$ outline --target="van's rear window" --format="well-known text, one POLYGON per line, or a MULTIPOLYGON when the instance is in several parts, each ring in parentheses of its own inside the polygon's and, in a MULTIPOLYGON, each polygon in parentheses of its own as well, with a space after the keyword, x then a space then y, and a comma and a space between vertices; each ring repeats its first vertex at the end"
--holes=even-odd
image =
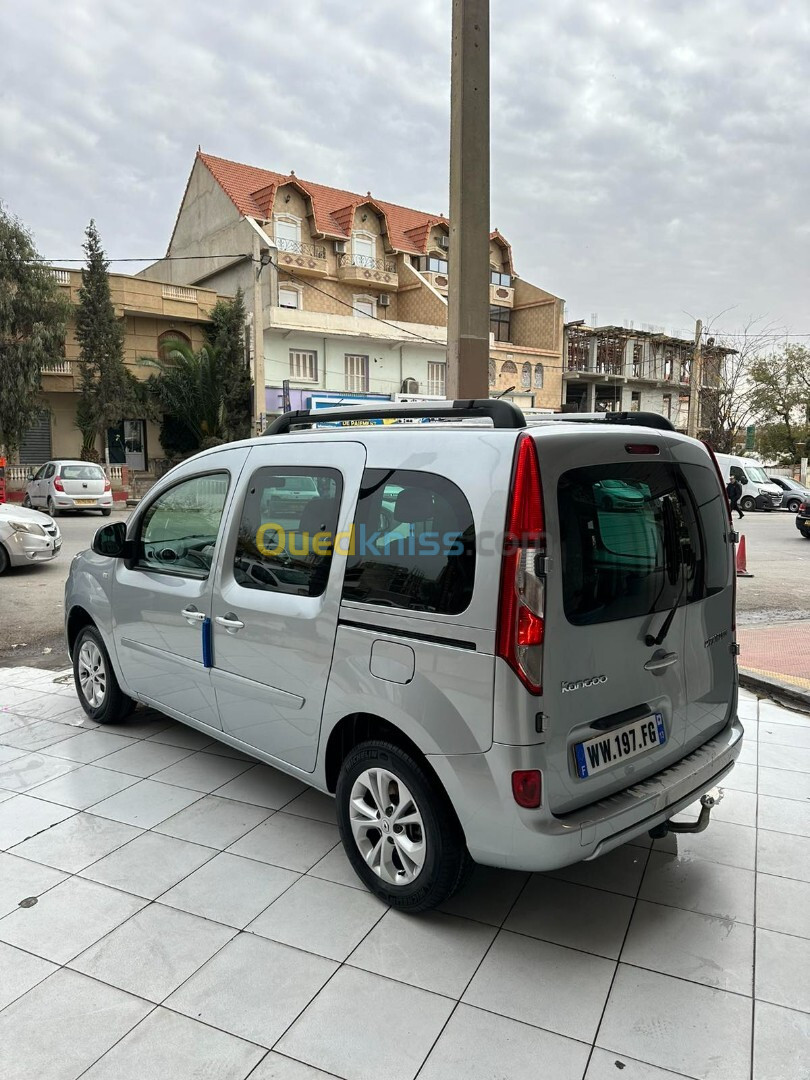
POLYGON ((569 471, 561 477, 558 488, 564 611, 570 622, 581 625, 627 619, 670 609, 677 603, 691 603, 724 586, 728 573, 723 496, 715 477, 708 469, 657 462, 625 462, 591 466, 569 471))

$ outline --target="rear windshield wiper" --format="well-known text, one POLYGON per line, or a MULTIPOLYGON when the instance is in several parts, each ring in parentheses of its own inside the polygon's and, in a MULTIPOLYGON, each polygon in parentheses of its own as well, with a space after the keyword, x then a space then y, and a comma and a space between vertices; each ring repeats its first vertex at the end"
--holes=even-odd
POLYGON ((680 586, 675 603, 669 612, 657 636, 648 633, 645 638, 646 647, 660 646, 665 639, 670 629, 676 613, 682 601, 686 579, 684 561, 679 539, 677 523, 670 499, 668 497, 662 507, 663 511, 665 539, 667 549, 667 564, 666 571, 672 585, 680 572, 681 579, 680 586))

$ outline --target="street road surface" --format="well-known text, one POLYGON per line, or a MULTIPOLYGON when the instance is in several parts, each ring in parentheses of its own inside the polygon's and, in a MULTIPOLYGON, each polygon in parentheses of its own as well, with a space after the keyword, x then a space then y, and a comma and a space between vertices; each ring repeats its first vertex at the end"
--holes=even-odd
MULTIPOLYGON (((57 519, 63 535, 63 547, 58 557, 50 563, 11 570, 0 579, 0 666, 22 664, 52 668, 65 667, 68 662, 63 635, 64 607, 64 583, 73 555, 89 546, 94 533, 101 524, 116 520, 125 520, 129 511, 115 511, 108 520, 95 513, 62 515, 57 519)), ((746 537, 748 566, 755 576, 749 579, 738 578, 738 626, 752 626, 805 618, 810 623, 810 541, 803 539, 794 524, 795 516, 786 511, 748 513, 742 521, 734 520, 735 527, 746 537)))

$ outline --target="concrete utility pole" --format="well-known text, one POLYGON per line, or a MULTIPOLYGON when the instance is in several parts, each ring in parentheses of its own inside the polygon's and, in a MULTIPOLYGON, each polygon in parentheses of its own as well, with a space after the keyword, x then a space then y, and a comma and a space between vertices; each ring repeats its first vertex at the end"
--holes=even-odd
POLYGON ((253 240, 253 345, 253 434, 259 434, 263 431, 266 408, 264 345, 262 290, 261 272, 266 268, 262 265, 262 249, 259 235, 254 235, 253 240))
POLYGON ((695 333, 695 345, 691 367, 690 392, 687 420, 687 435, 697 439, 700 422, 700 399, 702 380, 702 320, 697 319, 695 333))
POLYGON ((450 228, 448 342, 446 381, 446 397, 451 398, 488 398, 489 321, 490 146, 489 137, 489 0, 453 0, 452 23, 450 176, 450 228))

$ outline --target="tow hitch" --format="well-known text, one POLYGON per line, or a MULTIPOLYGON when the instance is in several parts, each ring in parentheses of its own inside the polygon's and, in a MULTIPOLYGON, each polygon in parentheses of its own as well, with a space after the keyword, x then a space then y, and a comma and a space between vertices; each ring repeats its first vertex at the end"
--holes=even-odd
POLYGON ((668 820, 648 831, 652 839, 661 839, 669 833, 698 833, 704 831, 709 826, 711 810, 722 800, 724 792, 722 788, 713 788, 704 794, 700 799, 701 810, 698 819, 694 822, 685 822, 681 823, 668 820))

